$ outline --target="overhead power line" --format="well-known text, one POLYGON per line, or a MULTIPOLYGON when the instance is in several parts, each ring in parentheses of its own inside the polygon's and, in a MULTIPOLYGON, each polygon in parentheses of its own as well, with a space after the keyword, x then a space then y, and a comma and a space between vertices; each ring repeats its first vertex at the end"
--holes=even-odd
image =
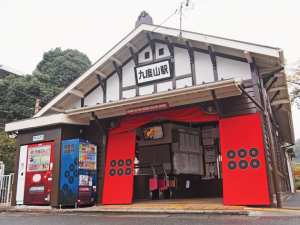
POLYGON ((39 99, 39 101, 41 101, 45 103, 49 103, 48 102, 40 99, 41 98, 35 97, 33 96, 18 90, 9 86, 4 84, 1 82, 0 83, 0 84, 12 89, 23 94, 35 99, 39 99))

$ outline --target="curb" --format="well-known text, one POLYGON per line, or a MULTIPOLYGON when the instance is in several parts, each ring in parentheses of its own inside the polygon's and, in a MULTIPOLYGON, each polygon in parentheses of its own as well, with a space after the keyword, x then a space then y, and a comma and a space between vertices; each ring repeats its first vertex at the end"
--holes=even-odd
POLYGON ((73 209, 61 209, 63 210, 55 209, 0 209, 0 213, 5 212, 26 212, 47 213, 86 213, 84 214, 91 213, 128 213, 137 214, 141 213, 154 214, 209 214, 230 215, 249 215, 250 212, 247 210, 179 210, 175 209, 171 210, 166 210, 136 209, 119 209, 113 210, 99 209, 95 210, 73 209))

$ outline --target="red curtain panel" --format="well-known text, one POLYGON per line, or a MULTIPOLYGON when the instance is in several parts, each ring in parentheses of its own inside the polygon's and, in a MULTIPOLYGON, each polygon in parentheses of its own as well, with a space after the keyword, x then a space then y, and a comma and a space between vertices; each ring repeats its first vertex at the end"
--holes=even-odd
POLYGON ((109 131, 109 135, 115 134, 128 131, 136 128, 148 123, 157 117, 161 117, 170 120, 186 122, 197 122, 214 121, 218 121, 218 115, 207 114, 202 111, 197 105, 196 107, 192 107, 188 108, 174 110, 170 111, 160 112, 137 116, 121 119, 117 127, 109 131))
POLYGON ((136 132, 128 132, 124 133, 109 135, 108 141, 105 174, 104 186, 102 204, 129 204, 132 202, 133 186, 133 172, 134 168, 135 148, 136 132))
POLYGON ((223 199, 224 205, 269 205, 270 203, 266 169, 261 120, 260 114, 252 114, 254 115, 249 115, 224 119, 220 119, 219 123, 220 129, 220 137, 222 153, 223 188, 223 199))

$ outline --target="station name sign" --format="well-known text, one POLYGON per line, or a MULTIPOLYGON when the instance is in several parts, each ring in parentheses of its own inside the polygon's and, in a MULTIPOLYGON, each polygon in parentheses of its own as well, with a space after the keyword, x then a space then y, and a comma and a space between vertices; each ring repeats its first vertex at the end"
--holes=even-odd
POLYGON ((157 62, 146 65, 140 66, 135 67, 135 72, 136 84, 138 85, 142 85, 159 81, 173 78, 173 76, 171 68, 171 60, 166 60, 158 62, 157 62))

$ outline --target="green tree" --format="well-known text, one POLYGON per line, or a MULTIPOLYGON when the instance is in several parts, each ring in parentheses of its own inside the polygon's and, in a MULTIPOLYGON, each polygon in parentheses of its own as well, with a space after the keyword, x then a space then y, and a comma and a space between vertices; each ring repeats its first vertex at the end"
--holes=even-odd
POLYGON ((9 138, 9 135, 6 133, 2 131, 1 133, 0 131, 0 161, 4 161, 3 162, 5 166, 5 174, 15 173, 14 172, 16 153, 17 139, 15 138, 9 138))
POLYGON ((289 89, 291 90, 290 95, 291 102, 296 105, 297 108, 300 109, 300 58, 298 61, 290 65, 288 65, 286 70, 287 74, 287 81, 289 85, 289 89))
POLYGON ((11 121, 17 119, 17 120, 31 117, 33 115, 36 99, 41 99, 40 106, 42 107, 65 88, 70 83, 91 66, 91 62, 87 56, 77 50, 70 49, 63 51, 59 48, 57 48, 48 52, 44 53, 43 60, 38 64, 36 69, 32 75, 18 76, 12 74, 6 77, 0 84, 0 117, 11 121), (17 90, 26 93, 26 95, 15 90, 17 90), (10 89, 6 86, 12 87, 10 89))
POLYGON ((54 49, 48 52, 44 53, 43 59, 37 66, 37 70, 43 74, 49 75, 51 84, 56 86, 65 88, 67 86, 81 74, 85 71, 91 66, 91 62, 87 56, 77 50, 68 49, 63 51, 59 48, 54 49))

